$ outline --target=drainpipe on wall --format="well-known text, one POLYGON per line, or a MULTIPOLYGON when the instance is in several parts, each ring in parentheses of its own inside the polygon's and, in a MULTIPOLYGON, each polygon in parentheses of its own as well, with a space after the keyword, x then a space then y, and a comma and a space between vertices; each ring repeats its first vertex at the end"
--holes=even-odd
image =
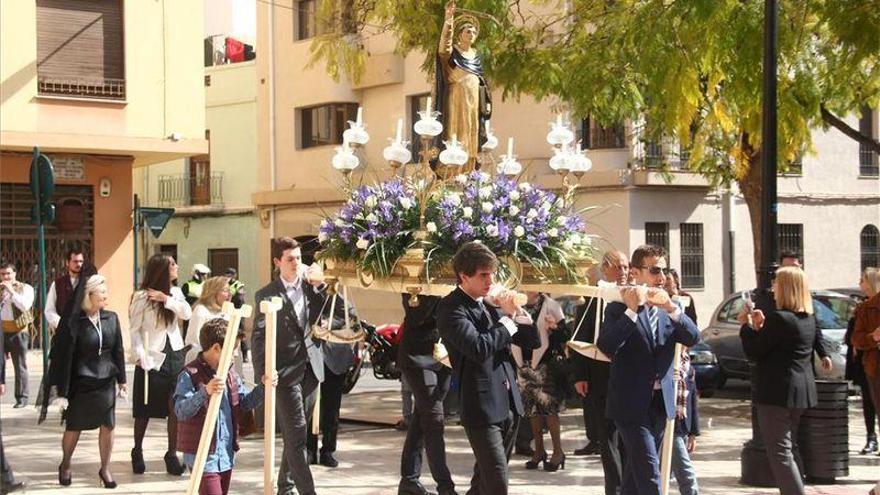
MULTIPOLYGON (((275 2, 269 2, 269 24, 268 28, 269 46, 268 68, 269 92, 269 139, 268 146, 269 150, 270 178, 270 190, 274 191, 277 186, 276 132, 275 131, 275 52, 274 48, 275 36, 275 2)), ((276 237, 275 227, 275 207, 271 207, 269 220, 270 240, 276 237)))

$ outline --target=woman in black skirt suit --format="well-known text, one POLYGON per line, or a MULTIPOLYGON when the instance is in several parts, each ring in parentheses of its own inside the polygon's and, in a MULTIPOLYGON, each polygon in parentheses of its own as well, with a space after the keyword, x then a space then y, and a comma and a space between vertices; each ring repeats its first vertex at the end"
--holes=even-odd
POLYGON ((146 468, 142 449, 143 441, 150 418, 167 418, 167 430, 168 448, 164 457, 167 473, 182 476, 184 469, 176 454, 177 423, 171 402, 176 380, 185 363, 185 349, 180 321, 190 319, 192 311, 180 289, 172 285, 178 275, 178 266, 172 257, 157 253, 148 260, 140 290, 134 292, 129 310, 131 339, 131 355, 136 364, 133 387, 133 408, 135 445, 131 453, 132 470, 136 474, 143 474, 146 468), (148 370, 148 396, 146 402, 144 391, 144 369, 148 370))
POLYGON ((107 304, 107 285, 103 276, 93 275, 86 282, 79 314, 70 319, 70 344, 73 351, 69 369, 70 383, 64 399, 67 407, 65 412, 66 428, 62 440, 63 458, 58 470, 59 484, 66 486, 71 483, 71 459, 82 430, 99 429, 100 468, 98 475, 105 488, 116 488, 116 483, 108 470, 113 445, 115 420, 115 405, 118 385, 120 396, 127 392, 123 343, 118 317, 115 312, 104 310, 107 304))

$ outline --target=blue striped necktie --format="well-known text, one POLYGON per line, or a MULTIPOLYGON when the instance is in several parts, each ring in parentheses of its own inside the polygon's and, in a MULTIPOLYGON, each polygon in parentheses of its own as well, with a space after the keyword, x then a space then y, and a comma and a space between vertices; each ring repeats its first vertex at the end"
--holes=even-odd
POLYGON ((655 345, 657 344, 658 338, 658 331, 659 315, 658 308, 654 306, 650 306, 648 309, 648 315, 650 327, 655 345))

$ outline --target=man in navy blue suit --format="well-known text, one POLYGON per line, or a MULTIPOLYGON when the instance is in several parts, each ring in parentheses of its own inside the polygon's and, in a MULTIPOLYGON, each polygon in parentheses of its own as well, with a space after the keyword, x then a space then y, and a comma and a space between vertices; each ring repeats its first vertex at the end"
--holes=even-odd
POLYGON ((636 249, 631 258, 631 269, 636 286, 621 289, 622 301, 607 304, 603 326, 597 345, 612 361, 605 417, 614 421, 624 444, 627 458, 624 469, 621 495, 660 495, 659 453, 663 437, 666 419, 675 417, 673 362, 676 342, 691 347, 699 341, 699 332, 695 324, 670 298, 663 288, 668 269, 666 252, 660 246, 644 245, 636 249))

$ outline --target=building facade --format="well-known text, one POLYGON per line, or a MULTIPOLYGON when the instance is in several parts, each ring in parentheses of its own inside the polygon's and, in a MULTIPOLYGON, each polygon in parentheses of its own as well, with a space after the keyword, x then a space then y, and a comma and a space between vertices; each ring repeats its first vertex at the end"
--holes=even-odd
MULTIPOLYGON (((359 106, 372 138, 362 151, 362 169, 354 174, 355 181, 387 177, 390 169, 380 156, 400 117, 410 130, 432 85, 420 68, 424 55, 415 53, 404 57, 394 52, 395 44, 391 33, 363 39, 370 56, 360 82, 330 79, 320 62, 309 69, 311 39, 320 31, 315 0, 290 0, 257 4, 257 43, 264 51, 257 64, 258 94, 258 191, 252 198, 262 220, 257 253, 261 284, 271 277, 271 239, 282 236, 315 236, 322 215, 334 212, 342 204, 341 177, 329 164, 348 120, 354 120, 359 106)), ((714 189, 704 177, 686 171, 686 158, 674 143, 642 142, 631 123, 603 128, 588 119, 577 119, 576 124, 594 168, 582 178, 577 200, 580 205, 597 207, 584 214, 599 250, 614 248, 628 253, 645 242, 664 244, 670 252, 670 265, 683 274, 684 287, 695 299, 703 327, 718 303, 730 292, 755 286, 752 236, 748 212, 739 191, 714 189)), ((855 286, 864 257, 877 257, 877 228, 880 224, 880 191, 875 156, 860 149, 860 145, 834 130, 815 131, 813 153, 805 154, 800 173, 779 177, 781 246, 800 252, 815 287, 855 286)), ((516 139, 516 150, 530 180, 557 189, 562 181, 546 165, 552 153, 545 139, 555 102, 537 102, 525 97, 518 101, 505 101, 494 91, 492 128, 503 144, 510 135, 516 139)), ((379 324, 401 319, 400 301, 393 296, 357 291, 354 296, 363 316, 379 324)), ((877 111, 851 117, 846 122, 877 134, 877 111)))
POLYGON ((202 3, 196 0, 143 2, 132 0, 37 0, 33 2, 3 2, 0 6, 0 82, 0 188, 2 223, 0 242, 3 257, 17 262, 21 279, 36 284, 36 228, 29 223, 29 210, 32 203, 27 186, 32 147, 37 146, 55 162, 57 222, 47 227, 47 270, 50 276, 63 274, 65 250, 73 243, 80 244, 110 284, 110 307, 127 322, 127 307, 134 281, 134 252, 132 238, 132 170, 155 163, 207 152, 203 113, 190 111, 203 106, 201 28, 193 33, 192 26, 202 24, 202 3))

